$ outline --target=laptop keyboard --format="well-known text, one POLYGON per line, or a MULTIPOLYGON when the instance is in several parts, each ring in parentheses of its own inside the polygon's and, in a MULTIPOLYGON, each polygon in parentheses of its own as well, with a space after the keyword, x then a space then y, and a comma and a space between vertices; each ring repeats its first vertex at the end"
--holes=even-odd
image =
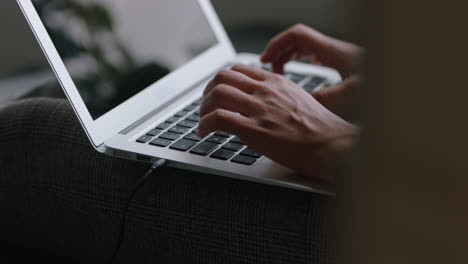
MULTIPOLYGON (((237 137, 224 132, 215 132, 204 138, 197 137, 198 127, 198 123, 200 119, 199 109, 202 99, 200 98, 189 105, 165 121, 154 128, 146 132, 146 134, 137 139, 136 142, 162 148, 167 148, 202 156, 207 156, 214 159, 232 162, 249 166, 253 164, 262 157, 262 154, 256 152, 248 147, 237 137)), ((286 72, 285 76, 309 92, 314 90, 325 82, 326 78, 315 76, 309 76, 286 72)), ((270 69, 264 67, 265 71, 270 69)))
POLYGON ((197 137, 198 123, 200 119, 199 112, 199 106, 201 103, 201 98, 194 102, 176 114, 154 128, 149 130, 147 133, 136 140, 138 143, 147 144, 157 147, 166 148, 189 153, 196 155, 207 156, 214 159, 233 162, 246 165, 253 165, 262 155, 248 148, 241 142, 239 138, 224 132, 216 132, 204 138, 197 137))

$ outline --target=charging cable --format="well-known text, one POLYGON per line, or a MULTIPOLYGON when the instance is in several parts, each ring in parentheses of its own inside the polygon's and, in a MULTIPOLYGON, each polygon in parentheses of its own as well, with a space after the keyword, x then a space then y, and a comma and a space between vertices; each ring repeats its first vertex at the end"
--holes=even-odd
POLYGON ((134 197, 139 189, 146 181, 153 172, 160 168, 165 166, 167 164, 167 160, 163 159, 159 159, 158 161, 154 162, 144 176, 140 178, 127 200, 124 209, 120 223, 120 228, 119 235, 116 246, 115 246, 112 257, 109 263, 110 264, 114 263, 121 246, 124 236, 125 232, 126 220, 128 211, 132 201, 134 197))

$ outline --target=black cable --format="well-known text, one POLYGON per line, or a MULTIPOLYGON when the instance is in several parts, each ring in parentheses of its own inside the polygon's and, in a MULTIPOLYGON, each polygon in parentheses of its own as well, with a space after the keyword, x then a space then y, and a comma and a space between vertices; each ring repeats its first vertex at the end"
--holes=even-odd
POLYGON ((167 161, 164 159, 159 159, 159 160, 153 163, 150 168, 143 177, 140 178, 130 195, 126 202, 122 216, 120 224, 120 228, 119 235, 116 246, 115 246, 112 257, 109 263, 110 264, 114 263, 115 260, 120 249, 124 236, 126 223, 126 219, 129 208, 134 197, 139 189, 146 181, 153 172, 159 168, 160 168, 166 165, 167 161))

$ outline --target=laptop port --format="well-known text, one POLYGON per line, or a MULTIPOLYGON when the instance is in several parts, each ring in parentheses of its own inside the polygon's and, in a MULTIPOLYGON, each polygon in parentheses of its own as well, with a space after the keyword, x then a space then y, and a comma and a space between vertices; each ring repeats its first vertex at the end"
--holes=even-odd
POLYGON ((147 162, 151 162, 151 157, 139 154, 137 154, 136 159, 140 161, 147 162))

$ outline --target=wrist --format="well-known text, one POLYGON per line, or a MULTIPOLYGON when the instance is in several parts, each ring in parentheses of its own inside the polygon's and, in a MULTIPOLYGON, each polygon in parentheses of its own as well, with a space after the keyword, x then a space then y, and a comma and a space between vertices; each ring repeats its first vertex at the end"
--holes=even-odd
POLYGON ((335 183, 337 175, 340 170, 338 168, 342 160, 351 152, 359 138, 360 132, 360 128, 346 122, 346 124, 342 131, 342 133, 331 139, 328 145, 328 160, 327 165, 323 173, 325 178, 330 182, 335 183))
POLYGON ((316 178, 320 179, 328 183, 335 183, 337 172, 337 167, 342 159, 352 150, 359 138, 360 132, 359 128, 341 119, 342 122, 334 128, 336 132, 325 140, 320 144, 308 147, 309 151, 312 149, 315 154, 312 157, 308 156, 308 162, 304 162, 302 174, 307 177, 316 178), (310 166, 310 162, 311 158, 316 166, 310 166))

